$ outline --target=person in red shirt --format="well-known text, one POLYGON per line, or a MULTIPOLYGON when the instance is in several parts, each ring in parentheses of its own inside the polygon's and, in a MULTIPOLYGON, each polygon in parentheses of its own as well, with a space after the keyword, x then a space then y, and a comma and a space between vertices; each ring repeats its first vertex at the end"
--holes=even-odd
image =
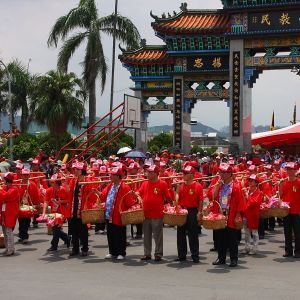
MULTIPOLYGON (((25 168, 21 170, 21 172, 20 176, 22 180, 18 186, 20 195, 21 204, 24 204, 32 206, 33 205, 40 205, 41 201, 41 195, 40 191, 37 186, 33 181, 29 180, 30 178, 30 170, 26 168, 25 168)), ((23 242, 21 243, 26 244, 28 243, 29 233, 28 235, 28 230, 30 226, 31 218, 18 218, 19 226, 19 242, 23 242)))
POLYGON ((9 172, 4 174, 4 186, 0 190, 0 199, 1 223, 4 236, 4 240, 6 249, 4 253, 5 256, 9 256, 13 255, 15 251, 14 244, 14 240, 13 231, 16 224, 19 208, 19 200, 20 198, 18 189, 16 186, 12 186, 14 178, 14 174, 9 172))
POLYGON ((288 216, 284 218, 284 225, 285 247, 285 254, 282 256, 285 257, 293 256, 296 258, 300 258, 300 216, 299 218, 300 210, 300 179, 296 177, 296 173, 298 169, 298 164, 293 162, 288 162, 285 167, 288 175, 288 179, 281 182, 279 188, 281 199, 289 204, 290 208, 288 216), (293 254, 292 234, 294 231, 295 241, 294 253, 293 254))
MULTIPOLYGON (((53 174, 50 180, 51 186, 46 191, 43 212, 44 216, 49 205, 51 208, 51 213, 57 213, 61 214, 65 217, 67 217, 69 201, 68 200, 68 196, 66 190, 62 185, 62 180, 57 174, 53 174)), ((51 252, 53 251, 57 251, 58 244, 60 238, 64 241, 68 248, 70 247, 70 243, 71 239, 67 234, 63 232, 61 224, 57 224, 52 227, 53 233, 53 237, 51 243, 51 247, 47 251, 51 252)))
POLYGON ((154 253, 155 261, 161 261, 163 254, 163 210, 165 202, 171 202, 170 194, 169 192, 167 183, 164 181, 159 179, 158 175, 159 173, 159 167, 155 165, 151 165, 147 170, 148 177, 148 181, 144 181, 138 192, 142 199, 143 199, 143 203, 145 218, 143 225, 144 239, 144 256, 141 257, 141 260, 151 260, 152 244, 152 234, 155 242, 155 251, 154 253))
POLYGON ((187 221, 185 225, 177 227, 177 242, 178 258, 174 261, 185 261, 187 253, 187 242, 186 237, 188 236, 191 255, 192 259, 194 263, 199 263, 199 250, 198 227, 198 221, 202 218, 203 198, 203 191, 202 187, 200 183, 194 181, 195 170, 192 166, 188 166, 183 169, 183 175, 184 183, 179 187, 178 196, 178 204, 183 208, 187 209, 188 211, 187 221))
POLYGON ((236 267, 238 260, 238 231, 235 224, 240 220, 241 214, 244 210, 246 205, 242 189, 240 183, 237 181, 233 181, 233 170, 231 166, 225 163, 221 163, 219 168, 220 180, 213 190, 213 197, 219 204, 218 206, 216 202, 213 203, 212 210, 214 213, 218 213, 221 206, 223 212, 227 217, 227 227, 224 229, 216 230, 216 234, 218 254, 218 259, 212 265, 223 265, 226 261, 226 254, 228 247, 230 251, 230 267, 236 267))
POLYGON ((122 223, 120 211, 124 211, 128 209, 136 203, 132 195, 130 187, 123 182, 123 171, 121 167, 115 167, 110 170, 110 177, 111 183, 106 186, 101 193, 100 199, 105 202, 105 218, 107 226, 107 239, 109 248, 109 252, 105 258, 108 259, 116 258, 118 260, 124 260, 126 255, 126 227, 122 223))
POLYGON ((258 176, 253 174, 249 176, 248 180, 249 182, 249 189, 245 192, 246 204, 246 208, 244 214, 246 222, 245 233, 245 245, 244 254, 256 254, 258 251, 258 239, 259 241, 258 231, 260 216, 260 205, 263 199, 263 195, 259 188, 258 189, 259 180, 258 176), (253 249, 250 248, 251 242, 251 235, 253 240, 253 249))

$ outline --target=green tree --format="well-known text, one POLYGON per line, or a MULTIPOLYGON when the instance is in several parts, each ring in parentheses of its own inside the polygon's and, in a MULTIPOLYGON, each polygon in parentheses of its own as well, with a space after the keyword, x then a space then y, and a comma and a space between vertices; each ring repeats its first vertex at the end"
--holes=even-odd
POLYGON ((45 76, 41 76, 36 79, 36 86, 35 91, 32 95, 32 105, 36 122, 41 125, 46 125, 50 132, 50 134, 57 138, 61 135, 67 132, 68 123, 70 123, 74 126, 80 128, 83 116, 84 116, 84 106, 85 94, 81 80, 77 78, 73 72, 68 74, 57 71, 50 71, 45 76))
POLYGON ((173 145, 173 135, 170 133, 161 133, 153 138, 152 140, 148 142, 148 148, 152 150, 153 152, 153 150, 158 148, 160 152, 163 149, 167 148, 171 148, 173 145))
MULTIPOLYGON (((11 76, 12 105, 13 119, 13 123, 15 123, 15 116, 18 111, 21 110, 21 114, 20 129, 22 133, 27 132, 29 125, 32 120, 32 116, 29 110, 29 95, 32 88, 32 77, 29 73, 25 66, 18 60, 14 60, 6 66, 11 76)), ((4 109, 8 110, 8 80, 2 80, 2 84, 1 89, 5 93, 1 95, 6 105, 1 106, 0 110, 4 113, 4 109)), ((2 74, 1 79, 6 77, 2 75, 6 73, 3 69, 1 73, 2 74)))
MULTIPOLYGON (((83 77, 89 93, 89 124, 95 123, 96 119, 96 80, 98 76, 100 77, 102 94, 105 86, 107 71, 108 71, 107 60, 104 54, 103 45, 101 39, 102 33, 112 36, 114 31, 114 25, 115 15, 113 14, 104 17, 100 17, 96 5, 95 0, 80 0, 78 6, 72 9, 65 15, 59 18, 54 25, 50 33, 48 40, 48 46, 57 46, 60 39, 64 42, 60 50, 58 60, 58 69, 62 71, 67 71, 69 61, 76 49, 86 42, 85 56, 83 63, 83 77), (79 29, 80 31, 69 37, 69 34, 79 29)), ((132 49, 138 47, 140 42, 140 36, 138 30, 129 19, 117 14, 116 31, 116 38, 132 49)))

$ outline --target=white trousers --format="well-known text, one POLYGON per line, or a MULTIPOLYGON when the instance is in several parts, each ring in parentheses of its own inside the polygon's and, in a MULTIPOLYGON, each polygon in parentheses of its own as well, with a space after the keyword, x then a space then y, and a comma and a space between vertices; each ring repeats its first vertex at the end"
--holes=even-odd
POLYGON ((14 242, 13 228, 9 228, 9 227, 2 226, 2 230, 3 230, 5 246, 8 254, 15 251, 14 242))
POLYGON ((251 244, 251 233, 252 235, 253 246, 257 248, 258 247, 258 243, 259 239, 258 230, 251 230, 247 228, 245 228, 245 248, 250 248, 251 244))

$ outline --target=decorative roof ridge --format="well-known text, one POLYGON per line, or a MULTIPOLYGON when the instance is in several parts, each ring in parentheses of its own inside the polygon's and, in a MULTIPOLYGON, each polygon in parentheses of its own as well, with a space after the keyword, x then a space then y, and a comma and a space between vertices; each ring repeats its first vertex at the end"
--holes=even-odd
POLYGON ((166 17, 161 17, 155 16, 152 12, 151 10, 150 15, 155 21, 150 24, 152 25, 157 24, 157 23, 170 21, 175 20, 180 17, 184 15, 195 14, 200 14, 204 15, 209 14, 222 14, 227 13, 227 11, 223 9, 188 9, 190 10, 181 11, 175 15, 166 17))
POLYGON ((143 51, 152 50, 156 50, 161 51, 166 50, 167 52, 167 46, 165 45, 143 45, 139 48, 134 50, 128 50, 122 51, 122 55, 131 55, 136 54, 143 51))

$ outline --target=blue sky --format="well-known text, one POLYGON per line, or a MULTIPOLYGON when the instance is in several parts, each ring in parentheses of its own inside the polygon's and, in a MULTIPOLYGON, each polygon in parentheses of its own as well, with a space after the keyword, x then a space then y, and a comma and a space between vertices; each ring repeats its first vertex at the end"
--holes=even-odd
MULTIPOLYGON (((57 18, 65 14, 72 8, 76 6, 79 0, 1 0, 0 5, 1 12, 0 25, 0 57, 3 61, 7 62, 14 58, 19 58, 26 66, 31 58, 28 69, 33 73, 44 73, 51 69, 55 69, 58 50, 47 48, 47 40, 50 30, 57 18)), ((288 70, 274 71, 263 72, 253 90, 253 125, 269 124, 273 110, 275 111, 275 122, 277 126, 287 126, 292 118, 293 106, 296 101, 300 107, 299 95, 300 89, 300 77, 293 74, 288 70)), ((119 12, 133 21, 139 29, 142 37, 146 39, 148 44, 162 44, 162 41, 155 36, 151 26, 152 19, 149 14, 150 10, 155 14, 160 15, 164 12, 178 11, 183 0, 119 0, 119 12)), ((192 117, 207 125, 218 128, 228 125, 229 110, 224 102, 203 102, 199 101, 193 110, 192 117)), ((116 67, 115 94, 115 103, 122 101, 123 93, 132 93, 128 88, 134 84, 129 80, 129 73, 118 61, 116 67)), ((109 108, 110 88, 110 76, 103 96, 98 90, 97 97, 97 115, 103 115, 107 113, 109 108)), ((188 8, 199 9, 208 9, 221 8, 221 0, 186 0, 188 8)), ((172 123, 172 113, 151 113, 149 120, 149 125, 163 125, 172 123)), ((81 71, 79 64, 84 58, 84 48, 77 50, 71 61, 70 70, 80 75, 81 71)), ((100 15, 112 14, 114 8, 114 0, 97 0, 100 15)), ((112 39, 103 36, 103 41, 107 58, 111 65, 112 39)))

